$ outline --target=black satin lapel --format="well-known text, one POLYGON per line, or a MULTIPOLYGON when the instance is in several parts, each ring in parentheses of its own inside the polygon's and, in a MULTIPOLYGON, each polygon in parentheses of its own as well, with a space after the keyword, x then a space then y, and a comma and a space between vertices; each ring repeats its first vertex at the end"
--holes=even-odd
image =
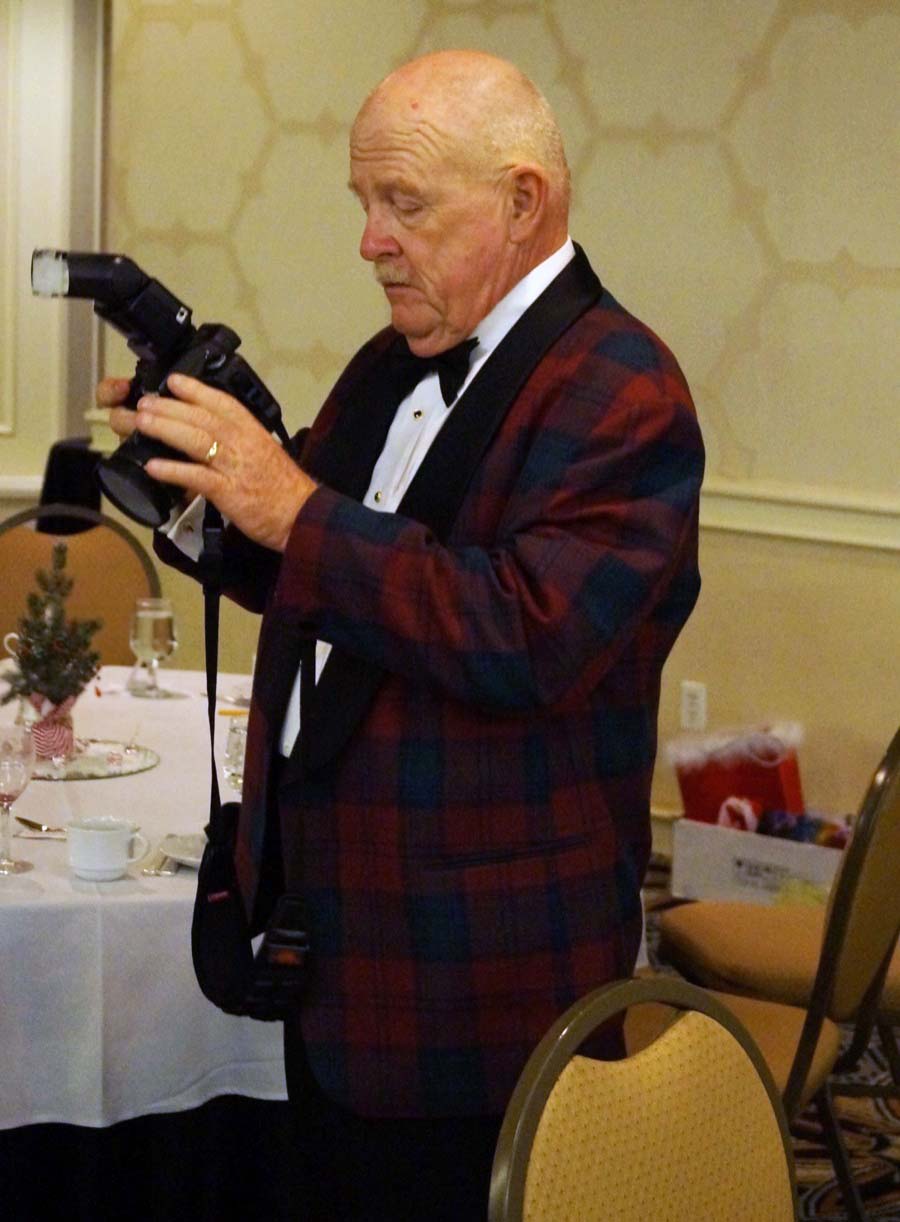
POLYGON ((245 813, 253 825, 264 826, 269 804, 272 759, 279 750, 279 740, 290 695, 303 652, 307 647, 294 631, 284 631, 280 618, 271 614, 264 617, 258 643, 251 709, 251 721, 262 716, 262 758, 255 757, 252 777, 246 773, 242 800, 245 813))
POLYGON ((427 453, 397 511, 428 526, 442 540, 448 536, 472 476, 513 401, 550 348, 570 325, 601 295, 602 287, 580 247, 576 247, 576 256, 519 319, 470 384, 427 453))
POLYGON ((285 627, 277 613, 270 612, 264 619, 258 642, 253 697, 263 713, 267 727, 280 729, 303 651, 308 645, 289 626, 285 627))
POLYGON ((373 467, 383 448, 397 408, 396 393, 390 371, 389 357, 385 353, 350 389, 344 406, 330 433, 317 452, 308 474, 334 490, 361 501, 367 491, 373 467))
MULTIPOLYGON (((603 290, 580 247, 576 247, 575 258, 525 312, 472 381, 429 450, 397 511, 428 526, 442 540, 448 536, 470 481, 483 454, 509 408, 544 355, 570 325, 596 301, 603 290)), ((373 699, 384 673, 381 668, 335 647, 308 702, 303 704, 302 769, 315 772, 342 749, 373 699)), ((299 752, 295 752, 290 765, 291 773, 300 769, 299 752)), ((371 458, 361 499, 380 450, 371 458)))

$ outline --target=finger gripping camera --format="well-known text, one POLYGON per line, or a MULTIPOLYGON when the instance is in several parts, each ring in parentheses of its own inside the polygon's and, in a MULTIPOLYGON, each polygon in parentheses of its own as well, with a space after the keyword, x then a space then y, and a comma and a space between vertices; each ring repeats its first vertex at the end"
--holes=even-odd
MULTIPOLYGON (((144 393, 165 393, 167 379, 172 372, 190 375, 237 398, 269 430, 287 442, 279 405, 255 372, 237 352, 241 338, 231 329, 217 322, 194 327, 190 308, 128 258, 117 254, 34 250, 31 265, 32 290, 37 295, 92 299, 95 313, 121 333, 138 359, 126 405, 133 408, 144 393)), ((98 462, 97 478, 108 499, 133 520, 155 528, 166 522, 182 495, 180 489, 152 479, 143 468, 151 457, 185 458, 181 453, 136 431, 110 456, 98 462)))

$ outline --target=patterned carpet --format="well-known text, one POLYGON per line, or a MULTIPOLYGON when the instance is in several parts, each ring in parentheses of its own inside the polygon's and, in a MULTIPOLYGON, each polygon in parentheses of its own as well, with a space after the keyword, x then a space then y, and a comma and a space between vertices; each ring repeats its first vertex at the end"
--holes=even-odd
MULTIPOLYGON (((836 1108, 857 1181, 872 1222, 900 1222, 900 1101, 837 1097, 836 1108)), ((814 1109, 808 1109, 792 1127, 801 1206, 799 1219, 827 1222, 842 1222, 847 1217, 814 1109)), ((876 1037, 858 1072, 847 1079, 872 1083, 889 1081, 889 1074, 876 1037)))

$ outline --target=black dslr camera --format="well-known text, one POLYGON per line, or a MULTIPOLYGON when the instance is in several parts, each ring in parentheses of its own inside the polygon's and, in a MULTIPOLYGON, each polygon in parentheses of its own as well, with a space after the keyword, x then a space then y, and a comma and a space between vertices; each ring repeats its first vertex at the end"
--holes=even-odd
MULTIPOLYGON (((191 321, 191 310, 158 281, 149 277, 128 257, 113 254, 34 250, 31 267, 32 290, 37 295, 93 299, 95 313, 122 334, 138 359, 126 405, 133 408, 144 393, 165 393, 167 377, 172 373, 186 373, 237 398, 269 430, 287 442, 279 405, 249 364, 236 353, 241 337, 224 325, 213 323, 195 327, 191 321)), ((97 466, 97 478, 106 496, 126 515, 154 529, 164 523, 181 497, 181 490, 149 477, 143 467, 153 457, 184 458, 179 452, 136 431, 97 466)))

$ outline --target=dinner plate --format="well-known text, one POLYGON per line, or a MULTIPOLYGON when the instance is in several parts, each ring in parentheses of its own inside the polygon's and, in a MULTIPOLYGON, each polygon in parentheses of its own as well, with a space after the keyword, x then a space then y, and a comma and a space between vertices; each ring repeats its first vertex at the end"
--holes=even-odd
POLYGON ((149 748, 135 744, 109 740, 91 739, 77 739, 77 753, 69 759, 55 762, 51 759, 36 759, 32 775, 33 779, 45 781, 66 781, 114 778, 139 773, 153 768, 160 763, 160 756, 149 748))
POLYGON ((204 833, 196 834, 169 834, 163 837, 160 847, 167 855, 182 865, 196 868, 200 866, 204 849, 207 841, 204 833))

